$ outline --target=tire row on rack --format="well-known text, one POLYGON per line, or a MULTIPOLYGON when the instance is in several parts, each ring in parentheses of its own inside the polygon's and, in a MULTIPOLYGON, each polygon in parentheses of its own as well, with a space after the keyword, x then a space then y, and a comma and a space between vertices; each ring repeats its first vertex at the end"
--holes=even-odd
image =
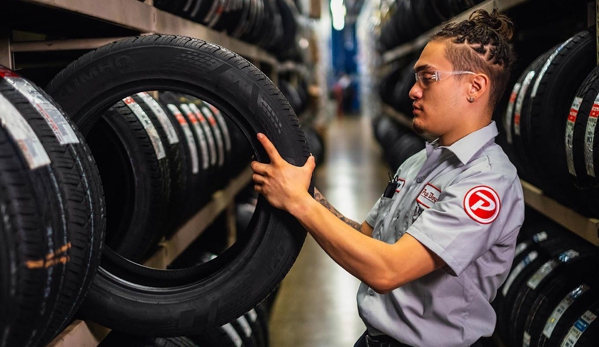
POLYGON ((443 22, 457 15, 483 1, 481 0, 396 0, 392 5, 388 19, 382 26, 379 40, 378 41, 378 49, 383 52, 387 51, 411 40, 422 34, 443 22))
POLYGON ((594 140, 597 135, 597 117, 599 106, 597 78, 599 71, 596 67, 594 32, 584 31, 577 34, 543 54, 527 67, 511 90, 511 94, 503 116, 503 123, 507 141, 506 151, 518 168, 521 177, 542 189, 545 194, 587 216, 599 216, 599 179, 599 141, 594 140))
POLYGON ((292 60, 303 61, 305 52, 299 44, 301 38, 305 38, 310 30, 309 26, 300 14, 295 3, 289 0, 156 0, 153 5, 158 8, 188 19, 218 31, 225 32, 231 36, 261 47, 274 54, 281 60, 292 60))
POLYGON ((393 173, 404 161, 424 148, 424 140, 410 129, 402 125, 387 114, 382 114, 377 117, 373 118, 372 124, 375 137, 383 149, 383 155, 387 164, 393 173))
POLYGON ((506 281, 499 290, 493 304, 498 315, 497 330, 502 341, 507 347, 524 346, 596 346, 599 341, 599 320, 595 320, 599 307, 599 289, 596 274, 598 270, 596 248, 585 241, 547 220, 532 219, 528 218, 521 230, 512 267, 506 281))
MULTIPOLYGON (((235 327, 244 346, 265 346, 266 332, 255 327, 261 315, 253 311, 277 286, 294 262, 305 238, 305 230, 289 215, 273 208, 260 197, 234 244, 213 257, 174 268, 156 269, 142 265, 163 239, 168 239, 209 201, 213 192, 222 188, 253 159, 266 162, 268 157, 254 135, 264 132, 287 161, 300 166, 311 152, 292 108, 266 76, 243 58, 216 45, 185 37, 153 35, 118 41, 88 53, 62 70, 44 91, 7 69, 0 69, 0 209, 0 346, 43 346, 76 317, 97 322, 123 335, 163 337, 159 345, 186 345, 186 339, 173 337, 226 333, 235 327)), ((216 229, 216 233, 226 239, 226 230, 216 229)), ((222 341, 211 345, 225 346, 222 341)))

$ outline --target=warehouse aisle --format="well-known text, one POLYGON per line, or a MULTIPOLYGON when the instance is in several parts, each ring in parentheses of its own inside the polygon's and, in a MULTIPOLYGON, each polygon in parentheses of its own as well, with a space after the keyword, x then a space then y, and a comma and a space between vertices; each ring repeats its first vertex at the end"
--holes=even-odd
MULTIPOLYGON (((359 281, 342 269, 327 256, 309 235, 296 263, 282 284, 273 308, 270 324, 271 347, 351 347, 365 329, 357 311, 355 299, 359 281)), ((373 138, 369 117, 346 117, 332 122, 325 140, 327 148, 326 161, 316 172, 316 185, 326 198, 342 213, 352 219, 361 222, 384 189, 387 178, 387 169, 381 160, 380 148, 373 138)))

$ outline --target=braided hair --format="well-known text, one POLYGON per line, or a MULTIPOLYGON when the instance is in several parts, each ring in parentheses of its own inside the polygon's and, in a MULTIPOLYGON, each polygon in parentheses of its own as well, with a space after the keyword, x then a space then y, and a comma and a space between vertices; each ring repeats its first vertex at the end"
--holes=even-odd
POLYGON ((509 80, 511 70, 515 60, 515 55, 509 43, 513 36, 514 30, 514 25, 508 17, 498 13, 497 8, 491 13, 481 9, 473 12, 467 20, 455 23, 447 23, 436 33, 431 37, 431 41, 438 41, 447 40, 446 57, 453 65, 455 70, 468 70, 485 74, 491 79, 490 94, 490 105, 493 109, 503 94, 509 80))

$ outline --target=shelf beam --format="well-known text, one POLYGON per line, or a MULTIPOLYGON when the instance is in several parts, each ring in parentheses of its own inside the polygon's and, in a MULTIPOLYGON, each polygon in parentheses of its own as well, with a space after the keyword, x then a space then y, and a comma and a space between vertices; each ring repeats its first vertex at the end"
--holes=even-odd
POLYGON ((52 51, 75 50, 91 50, 124 38, 125 37, 117 37, 113 38, 100 38, 78 39, 64 40, 42 41, 14 42, 11 45, 11 50, 13 53, 20 52, 29 52, 52 51))
POLYGON ((526 204, 538 211, 567 229, 583 238, 593 244, 599 247, 599 220, 594 218, 588 218, 583 216, 571 209, 560 204, 554 200, 544 195, 540 189, 525 181, 521 180, 525 200, 526 204))
MULTIPOLYGON (((100 1, 94 0, 20 0, 24 2, 31 3, 60 10, 77 13, 88 17, 105 21, 115 25, 137 31, 141 34, 153 33, 188 36, 201 39, 218 44, 246 58, 254 59, 272 66, 277 66, 276 58, 262 49, 256 46, 227 35, 226 32, 218 32, 210 28, 156 8, 146 3, 132 0, 125 1, 111 0, 100 1)), ((79 49, 94 49, 104 44, 114 41, 113 37, 100 39, 54 41, 27 43, 13 43, 14 48, 22 52, 54 50, 79 49)))
POLYGON ((227 187, 214 193, 210 202, 175 233, 171 238, 160 243, 158 251, 143 264, 154 268, 164 269, 178 256, 223 212, 232 204, 236 195, 251 181, 252 171, 249 166, 239 175, 231 180, 227 187))
MULTIPOLYGON (((384 53, 382 57, 384 63, 388 63, 408 54, 415 52, 425 46, 428 42, 430 36, 439 31, 442 25, 440 25, 422 34, 415 39, 405 44, 399 46, 384 53)), ((456 21, 457 22, 468 19, 472 12, 479 9, 483 9, 490 12, 496 7, 500 13, 511 8, 526 2, 530 0, 487 0, 450 19, 451 22, 456 21)))
POLYGON ((66 328, 52 341, 45 347, 70 347, 74 346, 81 347, 95 347, 99 345, 101 341, 105 338, 110 331, 108 328, 100 327, 95 324, 86 322, 81 320, 76 320, 66 328))

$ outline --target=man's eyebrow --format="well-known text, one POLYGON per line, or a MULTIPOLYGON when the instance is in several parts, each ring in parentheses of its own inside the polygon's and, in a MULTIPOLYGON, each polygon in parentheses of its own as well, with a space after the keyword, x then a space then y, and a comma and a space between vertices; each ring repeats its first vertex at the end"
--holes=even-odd
POLYGON ((420 72, 419 71, 428 69, 432 68, 432 66, 428 64, 423 64, 425 65, 421 65, 414 68, 415 73, 416 72, 420 72))

